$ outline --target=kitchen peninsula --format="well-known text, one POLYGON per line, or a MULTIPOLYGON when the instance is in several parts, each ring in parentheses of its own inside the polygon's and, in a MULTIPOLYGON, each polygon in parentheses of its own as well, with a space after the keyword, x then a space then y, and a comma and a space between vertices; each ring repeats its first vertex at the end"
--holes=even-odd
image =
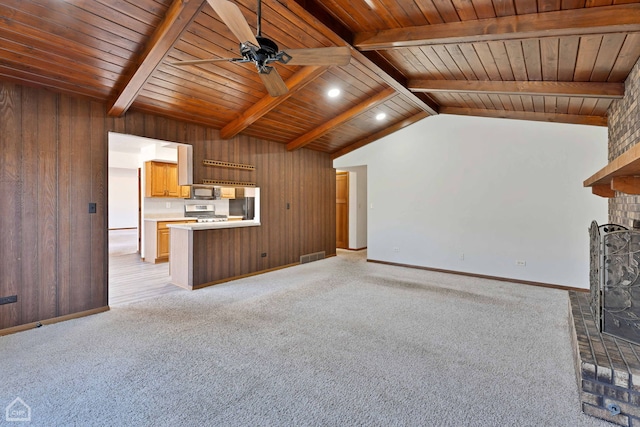
POLYGON ((252 227, 261 226, 260 219, 259 189, 255 188, 255 203, 253 219, 174 224, 169 224, 170 234, 170 269, 171 283, 187 289, 196 289, 235 278, 250 273, 250 266, 240 256, 240 247, 236 244, 243 241, 251 242, 252 236, 252 227))

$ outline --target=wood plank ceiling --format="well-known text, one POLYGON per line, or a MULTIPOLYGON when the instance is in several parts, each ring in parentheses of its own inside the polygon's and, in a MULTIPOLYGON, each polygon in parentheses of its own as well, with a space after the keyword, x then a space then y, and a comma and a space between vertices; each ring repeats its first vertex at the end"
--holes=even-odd
MULTIPOLYGON (((269 97, 253 65, 222 62, 179 67, 170 63, 183 60, 238 57, 238 41, 205 0, 4 0, 0 6, 0 79, 85 96, 107 103, 109 115, 120 116, 130 108, 219 128, 224 139, 240 133, 285 144, 291 150, 304 147, 329 153, 336 157, 434 114, 455 114, 600 125, 606 125, 607 110, 613 100, 623 96, 625 79, 640 56, 640 0, 299 0, 264 0, 262 6, 262 33, 284 49, 350 46, 353 55, 349 65, 328 67, 275 65, 289 88, 287 96, 269 97), (331 87, 341 88, 341 96, 332 100, 325 95, 331 87), (386 113, 384 120, 375 120, 378 113, 386 113)), ((254 31, 256 27, 256 0, 234 0, 254 31)))

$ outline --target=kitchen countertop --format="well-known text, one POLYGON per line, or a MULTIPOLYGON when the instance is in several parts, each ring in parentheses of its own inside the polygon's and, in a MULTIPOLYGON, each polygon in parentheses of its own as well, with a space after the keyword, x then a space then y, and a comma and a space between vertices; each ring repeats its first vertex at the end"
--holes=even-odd
POLYGON ((168 224, 167 226, 170 228, 182 229, 187 230, 207 230, 212 229, 233 228, 246 227, 259 226, 262 224, 253 220, 242 220, 240 221, 222 221, 218 222, 196 223, 174 224, 168 224))
POLYGON ((145 217, 144 220, 145 221, 161 222, 164 221, 177 221, 192 220, 195 218, 190 218, 182 216, 167 216, 165 217, 145 217))

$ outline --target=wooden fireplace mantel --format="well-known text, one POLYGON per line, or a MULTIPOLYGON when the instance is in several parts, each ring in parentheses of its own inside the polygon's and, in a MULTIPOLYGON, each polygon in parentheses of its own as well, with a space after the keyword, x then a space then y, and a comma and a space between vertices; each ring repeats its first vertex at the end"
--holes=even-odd
POLYGON ((637 144, 619 156, 589 178, 583 182, 584 187, 592 187, 592 193, 604 197, 611 198, 615 197, 616 191, 628 194, 640 194, 640 144, 637 144))

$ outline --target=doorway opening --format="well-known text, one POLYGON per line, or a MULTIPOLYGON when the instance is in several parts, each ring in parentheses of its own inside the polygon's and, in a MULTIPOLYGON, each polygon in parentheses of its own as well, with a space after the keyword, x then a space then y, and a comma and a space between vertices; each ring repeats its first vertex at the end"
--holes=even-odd
POLYGON ((362 250, 367 248, 367 217, 368 213, 367 184, 367 166, 356 166, 352 167, 344 167, 336 171, 336 249, 362 250))
POLYGON ((336 249, 349 249, 349 173, 338 171, 336 174, 336 249))
POLYGON ((167 293, 178 292, 183 289, 170 283, 169 263, 156 263, 145 262, 145 216, 162 217, 184 216, 184 199, 174 198, 145 198, 145 187, 144 164, 148 161, 159 161, 169 163, 177 163, 177 147, 183 144, 109 132, 108 186, 108 199, 109 221, 108 227, 109 245, 109 306, 133 302, 167 293))

